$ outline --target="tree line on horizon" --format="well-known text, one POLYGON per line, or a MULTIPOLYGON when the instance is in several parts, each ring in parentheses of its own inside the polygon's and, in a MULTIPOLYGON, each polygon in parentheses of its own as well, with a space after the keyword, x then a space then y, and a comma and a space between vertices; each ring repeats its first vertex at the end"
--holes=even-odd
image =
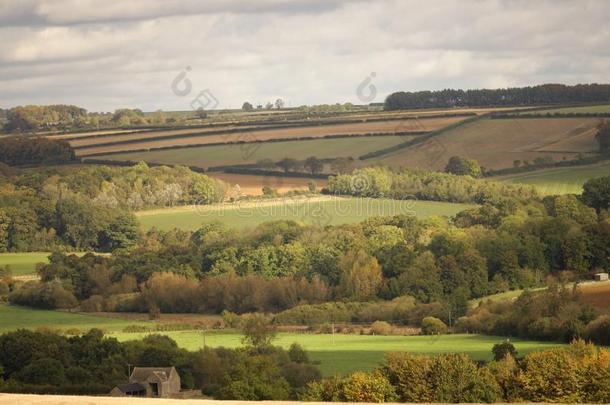
POLYGON ((400 91, 388 95, 384 103, 384 110, 391 110, 433 108, 482 107, 505 106, 528 106, 554 104, 570 104, 610 102, 610 84, 578 84, 573 86, 560 84, 544 84, 535 86, 494 89, 473 89, 469 90, 453 89, 446 89, 435 91, 424 91, 410 92, 400 91))

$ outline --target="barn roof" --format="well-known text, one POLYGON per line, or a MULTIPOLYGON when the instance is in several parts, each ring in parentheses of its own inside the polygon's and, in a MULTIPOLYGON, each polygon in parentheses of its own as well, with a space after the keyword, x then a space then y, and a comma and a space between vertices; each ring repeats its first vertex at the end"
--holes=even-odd
POLYGON ((137 383, 129 383, 127 384, 118 384, 116 387, 122 392, 126 394, 131 393, 135 393, 147 390, 141 384, 137 383))
POLYGON ((176 369, 173 367, 135 367, 131 375, 130 379, 137 381, 143 381, 147 380, 149 376, 154 374, 156 376, 162 381, 166 381, 170 378, 171 372, 176 369))

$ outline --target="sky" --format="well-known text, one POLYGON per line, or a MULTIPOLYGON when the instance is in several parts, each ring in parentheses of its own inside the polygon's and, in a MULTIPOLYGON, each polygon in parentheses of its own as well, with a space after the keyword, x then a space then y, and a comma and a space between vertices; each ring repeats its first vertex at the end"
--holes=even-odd
POLYGON ((380 102, 393 91, 436 90, 446 88, 496 88, 552 83, 610 83, 610 0, 429 0, 425 1, 395 0, 360 1, 317 0, 0 0, 0 108, 29 104, 75 104, 93 111, 113 111, 118 108, 140 108, 144 110, 187 110, 201 106, 209 108, 240 108, 244 101, 263 104, 281 97, 287 106, 351 102, 357 104, 380 102))

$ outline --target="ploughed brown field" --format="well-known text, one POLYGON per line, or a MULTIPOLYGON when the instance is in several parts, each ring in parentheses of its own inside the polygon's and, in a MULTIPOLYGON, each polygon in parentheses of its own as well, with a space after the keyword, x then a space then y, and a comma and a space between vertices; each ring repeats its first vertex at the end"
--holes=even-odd
MULTIPOLYGON (((210 173, 205 173, 211 177, 217 178, 227 183, 232 187, 239 186, 241 193, 255 196, 262 195, 262 188, 266 186, 270 187, 280 193, 296 190, 307 190, 311 179, 294 177, 271 176, 236 174, 208 172, 210 173)), ((327 180, 323 179, 313 179, 318 189, 327 186, 327 180)))
POLYGON ((202 132, 201 129, 144 132, 130 135, 116 135, 118 140, 135 136, 133 143, 101 146, 95 146, 94 143, 105 143, 112 142, 116 137, 102 137, 98 139, 76 140, 71 141, 72 146, 85 145, 81 142, 92 142, 91 146, 77 150, 77 155, 84 156, 96 153, 104 153, 123 152, 133 150, 164 148, 176 146, 201 145, 225 143, 265 141, 277 139, 306 138, 318 138, 336 135, 356 135, 377 133, 382 134, 391 134, 409 132, 434 131, 467 118, 461 115, 460 117, 442 117, 400 120, 323 125, 276 129, 263 129, 227 134, 204 134, 200 136, 190 136, 182 138, 160 139, 146 141, 146 137, 170 136, 164 134, 171 132, 173 136, 178 131, 190 131, 183 134, 202 132))
POLYGON ((596 283, 588 283, 580 286, 580 289, 583 295, 583 299, 588 303, 597 308, 603 310, 610 313, 610 282, 598 282, 596 283))
POLYGON ((539 119, 482 119, 447 131, 426 141, 375 159, 366 161, 367 164, 381 164, 414 168, 441 170, 445 167, 450 157, 457 155, 476 159, 484 168, 497 169, 512 167, 515 160, 532 161, 538 157, 552 156, 556 160, 573 159, 580 153, 593 153, 598 151, 598 145, 595 139, 596 127, 601 120, 597 118, 541 118, 539 119))

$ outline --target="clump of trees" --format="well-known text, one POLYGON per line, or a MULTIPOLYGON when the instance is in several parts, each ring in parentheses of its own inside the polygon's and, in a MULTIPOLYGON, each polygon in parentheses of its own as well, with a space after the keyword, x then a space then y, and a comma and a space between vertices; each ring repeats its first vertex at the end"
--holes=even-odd
POLYGON ((311 401, 393 402, 482 403, 505 402, 557 402, 604 403, 610 401, 610 392, 603 378, 609 371, 610 350, 587 344, 582 341, 575 341, 568 347, 532 353, 519 361, 509 354, 501 359, 484 365, 478 365, 465 354, 444 354, 433 357, 403 353, 389 353, 381 367, 369 373, 357 372, 343 378, 338 377, 310 383, 299 399, 311 401))
POLYGON ((602 332, 607 328, 602 318, 596 321, 599 315, 595 309, 583 302, 580 294, 576 289, 552 283, 548 290, 536 292, 525 292, 514 301, 502 302, 483 302, 476 308, 470 311, 466 316, 459 319, 456 325, 457 330, 466 332, 473 332, 504 336, 509 335, 537 339, 569 342, 576 338, 583 337, 602 345, 606 339, 600 338, 602 332))
POLYGON ((13 166, 20 165, 47 164, 56 164, 72 162, 77 160, 73 149, 67 141, 63 140, 57 140, 41 137, 4 137, 0 139, 0 162, 13 166))
POLYGON ((506 183, 480 180, 466 176, 458 176, 446 173, 420 171, 404 169, 394 169, 382 167, 370 167, 356 170, 350 174, 345 174, 329 177, 327 192, 333 194, 350 195, 368 197, 382 197, 398 199, 410 199, 456 202, 483 204, 505 198, 516 199, 538 199, 539 195, 534 187, 522 185, 513 185, 506 183))
POLYGON ((88 110, 72 105, 26 105, 12 108, 6 111, 6 116, 3 130, 8 133, 21 133, 47 131, 60 131, 124 127, 132 127, 152 125, 164 125, 168 123, 175 123, 177 118, 173 117, 168 118, 161 110, 148 114, 139 109, 118 109, 111 113, 86 112, 88 110))
POLYGON ((131 211, 148 207, 163 207, 187 204, 206 204, 223 200, 226 189, 224 183, 185 168, 150 167, 142 163, 129 168, 114 168, 98 166, 61 169, 51 168, 17 174, 8 177, 0 176, 0 251, 47 251, 62 247, 108 251, 132 247, 140 237, 139 226, 131 211))
MULTIPOLYGON (((178 347, 175 341, 166 336, 150 335, 143 339, 120 343, 114 338, 104 337, 102 331, 94 329, 82 335, 64 336, 47 331, 34 332, 25 329, 0 335, 0 391, 49 394, 106 394, 117 384, 125 383, 128 379, 127 364, 143 367, 158 367, 175 366, 180 374, 183 389, 201 389, 204 394, 220 399, 243 400, 281 400, 296 399, 308 384, 321 378, 319 370, 309 361, 308 354, 299 345, 293 345, 288 351, 266 344, 249 344, 240 349, 206 348, 196 352, 190 352, 178 347)), ((255 335, 261 331, 249 330, 245 336, 255 335)))
POLYGON ((481 176, 481 168, 476 160, 458 156, 452 156, 449 160, 447 166, 446 164, 445 172, 450 173, 456 175, 466 175, 477 178, 481 176))
POLYGON ((557 84, 545 84, 518 88, 461 90, 447 89, 436 91, 402 92, 391 93, 386 99, 383 107, 387 110, 411 109, 424 108, 450 108, 457 107, 531 105, 604 102, 610 101, 610 84, 580 84, 572 86, 557 84))
POLYGON ((599 149, 601 153, 606 153, 610 152, 610 122, 602 122, 598 127, 598 131, 596 135, 596 139, 599 145, 599 149))

